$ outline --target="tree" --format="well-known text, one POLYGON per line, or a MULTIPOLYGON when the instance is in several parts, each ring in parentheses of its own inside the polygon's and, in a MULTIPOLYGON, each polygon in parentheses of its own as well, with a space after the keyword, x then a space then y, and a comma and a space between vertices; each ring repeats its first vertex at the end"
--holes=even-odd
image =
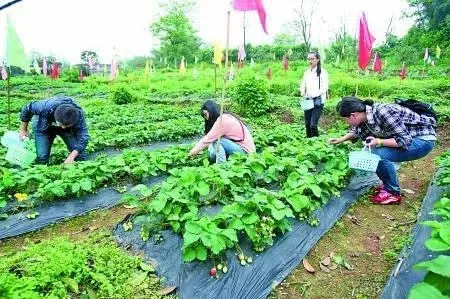
POLYGON ((188 60, 192 60, 194 56, 199 50, 201 41, 186 14, 192 9, 192 3, 173 2, 166 5, 166 15, 162 16, 159 20, 151 25, 151 31, 160 41, 160 48, 159 52, 160 56, 167 58, 167 62, 179 61, 183 55, 188 60))
POLYGON ((98 64, 99 62, 98 58, 98 54, 96 52, 88 50, 85 50, 81 52, 81 60, 85 63, 87 64, 88 62, 88 57, 92 57, 91 58, 94 64, 98 64))
POLYGON ((300 8, 295 8, 294 10, 297 15, 296 21, 291 21, 290 26, 295 33, 300 36, 307 49, 310 49, 311 45, 311 25, 314 9, 316 2, 315 0, 310 0, 310 7, 307 8, 303 0, 301 0, 300 4, 300 8))
POLYGON ((274 46, 291 46, 295 45, 296 40, 295 37, 287 33, 279 33, 281 34, 277 34, 274 38, 274 40, 273 42, 274 46))
POLYGON ((439 29, 440 26, 447 21, 450 14, 450 0, 409 0, 409 5, 415 10, 411 15, 417 17, 418 25, 427 29, 439 29))

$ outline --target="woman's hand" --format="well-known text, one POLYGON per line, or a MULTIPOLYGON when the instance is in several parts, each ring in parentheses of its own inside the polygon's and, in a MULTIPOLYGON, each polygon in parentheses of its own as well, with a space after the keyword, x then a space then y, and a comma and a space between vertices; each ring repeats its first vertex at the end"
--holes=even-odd
POLYGON ((342 138, 330 138, 328 142, 333 145, 339 144, 343 142, 342 138))
POLYGON ((372 148, 375 148, 377 145, 377 139, 375 138, 376 137, 370 136, 365 139, 365 144, 372 148))

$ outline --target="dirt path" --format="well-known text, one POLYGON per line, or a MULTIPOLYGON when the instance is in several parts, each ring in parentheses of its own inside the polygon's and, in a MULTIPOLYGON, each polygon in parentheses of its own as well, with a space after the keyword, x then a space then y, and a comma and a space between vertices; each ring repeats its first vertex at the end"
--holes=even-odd
POLYGON ((439 130, 439 142, 434 151, 423 159, 407 163, 402 166, 399 176, 404 195, 402 205, 386 206, 373 205, 369 203, 369 193, 351 207, 346 215, 339 220, 336 224, 316 245, 309 253, 306 258, 316 271, 313 275, 308 273, 302 265, 296 269, 274 290, 269 298, 378 298, 396 261, 398 255, 401 250, 409 241, 409 234, 416 223, 416 217, 421 208, 421 204, 429 183, 436 170, 435 158, 450 147, 450 125, 439 130), (344 267, 326 273, 320 270, 319 263, 331 252, 345 258, 354 269, 350 271, 344 267))

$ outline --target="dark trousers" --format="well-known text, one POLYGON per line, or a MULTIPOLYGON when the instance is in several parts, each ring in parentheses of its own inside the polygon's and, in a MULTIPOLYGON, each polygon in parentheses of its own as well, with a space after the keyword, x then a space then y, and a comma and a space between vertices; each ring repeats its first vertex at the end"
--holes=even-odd
POLYGON ((318 124, 320 117, 322 114, 324 105, 322 104, 320 105, 314 106, 314 108, 309 110, 304 111, 305 127, 306 131, 306 135, 309 139, 309 137, 314 137, 319 136, 318 129, 318 124))
MULTIPOLYGON (((41 164, 48 164, 52 145, 56 136, 60 136, 63 140, 66 145, 70 153, 73 150, 77 143, 77 139, 70 128, 64 129, 56 127, 49 127, 46 131, 42 132, 37 131, 34 127, 34 136, 36 148, 36 152, 37 156, 36 163, 41 164)), ((75 160, 80 161, 86 160, 87 156, 85 151, 81 151, 78 155, 75 160)))

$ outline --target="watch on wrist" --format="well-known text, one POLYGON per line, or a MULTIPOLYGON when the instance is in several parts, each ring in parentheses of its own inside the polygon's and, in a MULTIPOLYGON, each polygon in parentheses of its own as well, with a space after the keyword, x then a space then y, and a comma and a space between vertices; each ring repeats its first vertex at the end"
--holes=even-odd
POLYGON ((382 146, 382 140, 379 138, 375 139, 377 140, 377 146, 382 146))

